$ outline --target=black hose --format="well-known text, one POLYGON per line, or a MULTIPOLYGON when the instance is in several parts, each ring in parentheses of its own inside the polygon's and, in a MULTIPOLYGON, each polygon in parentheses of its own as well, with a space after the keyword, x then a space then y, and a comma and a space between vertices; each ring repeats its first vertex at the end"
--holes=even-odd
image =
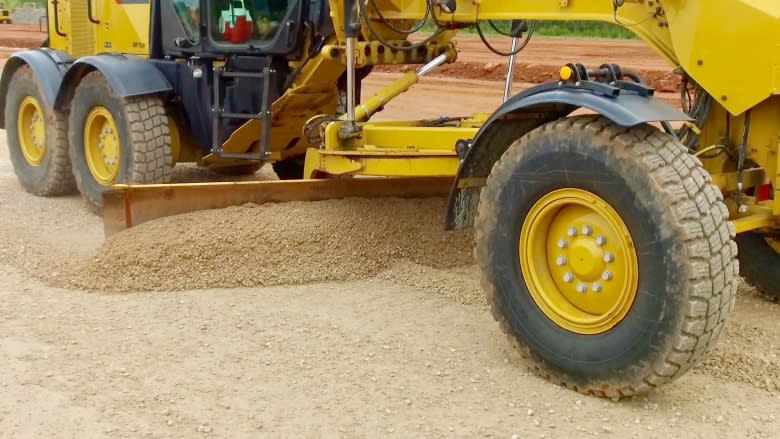
POLYGON ((320 37, 318 42, 313 46, 308 55, 304 60, 287 78, 283 86, 282 90, 287 90, 292 84, 298 76, 303 69, 313 57, 321 51, 326 41, 325 37, 320 37))
POLYGON ((443 28, 439 27, 434 33, 423 41, 405 46, 398 46, 388 41, 379 34, 366 13, 364 8, 360 8, 360 14, 367 26, 373 37, 384 45, 393 50, 406 51, 414 51, 425 46, 436 39, 443 31, 443 28))
POLYGON ((491 45, 483 33, 479 24, 475 24, 474 28, 475 27, 480 38, 483 43, 490 51, 499 56, 508 57, 516 55, 522 51, 528 44, 531 40, 533 36, 536 26, 536 22, 532 22, 529 29, 525 39, 518 47, 515 51, 503 52, 497 49, 491 45))
POLYGON ((381 11, 377 5, 375 0, 370 0, 372 6, 380 20, 384 23, 383 24, 393 31, 400 34, 407 35, 417 32, 422 29, 425 24, 427 23, 429 18, 432 11, 432 0, 426 1, 426 11, 424 16, 422 20, 418 25, 413 27, 409 29, 402 29, 398 28, 385 18, 381 11))

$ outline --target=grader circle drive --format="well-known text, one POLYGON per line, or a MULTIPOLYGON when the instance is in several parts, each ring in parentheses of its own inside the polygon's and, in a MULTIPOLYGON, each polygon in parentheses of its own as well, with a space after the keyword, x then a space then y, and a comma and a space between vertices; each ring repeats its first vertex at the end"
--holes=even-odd
POLYGON ((49 0, 47 47, 16 53, 5 66, 0 83, 1 122, 8 135, 11 159, 22 186, 33 194, 51 196, 80 191, 89 206, 103 214, 108 234, 163 215, 232 204, 356 196, 425 196, 449 193, 446 228, 476 227, 476 258, 492 313, 515 345, 551 380, 584 393, 614 398, 646 392, 686 373, 717 340, 733 307, 740 274, 769 296, 780 297, 780 103, 779 50, 780 7, 773 1, 596 0, 592 1, 320 0, 49 0), (597 20, 624 25, 657 50, 683 78, 683 112, 659 101, 636 73, 612 64, 588 67, 572 62, 561 69, 559 79, 508 97, 492 114, 397 122, 369 122, 371 116, 437 66, 457 59, 454 37, 458 30, 475 26, 490 50, 515 60, 540 20, 597 20), (272 163, 282 182, 166 184, 173 164, 190 161, 229 175, 252 173, 265 163, 272 163), (360 83, 374 65, 422 64, 371 98, 360 102, 360 83), (490 46, 482 31, 495 20, 511 21, 512 53, 503 53, 490 46), (422 41, 407 40, 426 21, 437 29, 422 41), (582 107, 595 115, 571 116, 582 107), (678 130, 669 121, 683 122, 678 130))

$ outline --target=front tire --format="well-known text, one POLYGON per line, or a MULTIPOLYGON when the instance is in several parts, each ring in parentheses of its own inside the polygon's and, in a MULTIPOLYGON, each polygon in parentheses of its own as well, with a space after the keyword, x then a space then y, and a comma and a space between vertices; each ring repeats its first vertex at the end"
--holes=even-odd
POLYGON ((580 392, 605 397, 619 397, 639 394, 678 378, 694 365, 711 344, 716 341, 735 302, 738 268, 733 228, 728 222, 728 211, 707 173, 679 142, 647 125, 626 130, 597 115, 557 120, 531 132, 512 145, 494 167, 481 195, 476 224, 476 256, 492 313, 515 346, 550 380, 580 392))
POLYGON ((76 187, 68 154, 67 121, 63 114, 45 105, 42 92, 31 69, 24 64, 14 73, 7 90, 5 114, 6 129, 10 158, 16 175, 23 188, 34 195, 43 196, 67 195, 75 192, 76 187))
POLYGON ((86 75, 76 89, 72 103, 69 124, 70 155, 78 187, 91 210, 99 213, 102 209, 102 193, 115 184, 146 184, 165 183, 169 180, 172 168, 171 140, 167 114, 160 98, 156 96, 144 96, 124 99, 116 95, 108 82, 100 72, 93 72, 86 75))
POLYGON ((737 236, 736 240, 739 250, 740 272, 747 283, 753 286, 770 299, 780 302, 780 238, 769 237, 757 232, 746 232, 737 236))

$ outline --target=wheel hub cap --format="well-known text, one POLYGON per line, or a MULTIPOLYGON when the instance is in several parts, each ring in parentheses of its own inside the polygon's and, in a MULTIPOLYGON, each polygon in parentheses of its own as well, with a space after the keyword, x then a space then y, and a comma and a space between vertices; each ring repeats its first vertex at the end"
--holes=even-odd
POLYGON ((84 132, 84 144, 86 161, 91 174, 98 183, 105 186, 112 184, 118 175, 121 149, 118 130, 110 112, 105 107, 96 107, 89 114, 86 121, 84 132))
POLYGON ((632 239, 624 223, 615 210, 599 197, 580 189, 562 189, 546 195, 535 204, 524 221, 521 232, 520 249, 521 270, 534 300, 543 312, 560 327, 576 333, 595 334, 604 332, 615 326, 627 315, 636 296, 638 281, 638 262, 632 239))
POLYGON ((584 238, 578 238, 572 245, 568 252, 570 256, 568 259, 571 269, 577 278, 582 280, 591 282, 599 279, 601 274, 605 271, 607 265, 603 262, 604 252, 592 239, 584 238))
POLYGON ((46 125, 42 110, 38 102, 35 98, 28 96, 23 99, 20 105, 18 114, 17 127, 21 152, 26 161, 33 166, 39 166, 43 159, 45 153, 46 135, 46 125))

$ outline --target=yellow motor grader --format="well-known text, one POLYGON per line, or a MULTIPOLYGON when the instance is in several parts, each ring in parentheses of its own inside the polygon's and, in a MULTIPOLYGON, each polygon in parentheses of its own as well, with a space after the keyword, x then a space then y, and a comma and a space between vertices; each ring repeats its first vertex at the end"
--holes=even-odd
POLYGON ((0 82, 0 126, 6 130, 11 159, 22 187, 44 197, 80 191, 89 206, 103 214, 108 234, 160 216, 247 202, 272 202, 354 196, 449 196, 445 228, 475 227, 477 266, 494 316, 519 350, 552 381, 591 395, 617 397, 640 394, 682 376, 715 343, 733 307, 740 274, 769 296, 780 297, 780 96, 780 4, 773 0, 307 0, 48 0, 48 47, 17 52, 5 65, 0 82), (658 52, 682 78, 682 110, 659 101, 638 73, 605 59, 603 65, 585 66, 575 61, 561 67, 558 79, 511 96, 485 116, 373 122, 370 117, 432 70, 457 58, 454 36, 462 29, 475 28, 489 50, 514 60, 542 20, 602 21, 626 27, 658 52), (189 161, 231 176, 251 173, 270 162, 281 181, 167 184, 173 165, 189 161), (420 66, 370 98, 361 100, 360 83, 375 65, 414 64, 420 66), (483 31, 498 22, 511 22, 512 49, 506 53, 491 46, 483 31), (581 108, 591 114, 572 115, 581 108))

